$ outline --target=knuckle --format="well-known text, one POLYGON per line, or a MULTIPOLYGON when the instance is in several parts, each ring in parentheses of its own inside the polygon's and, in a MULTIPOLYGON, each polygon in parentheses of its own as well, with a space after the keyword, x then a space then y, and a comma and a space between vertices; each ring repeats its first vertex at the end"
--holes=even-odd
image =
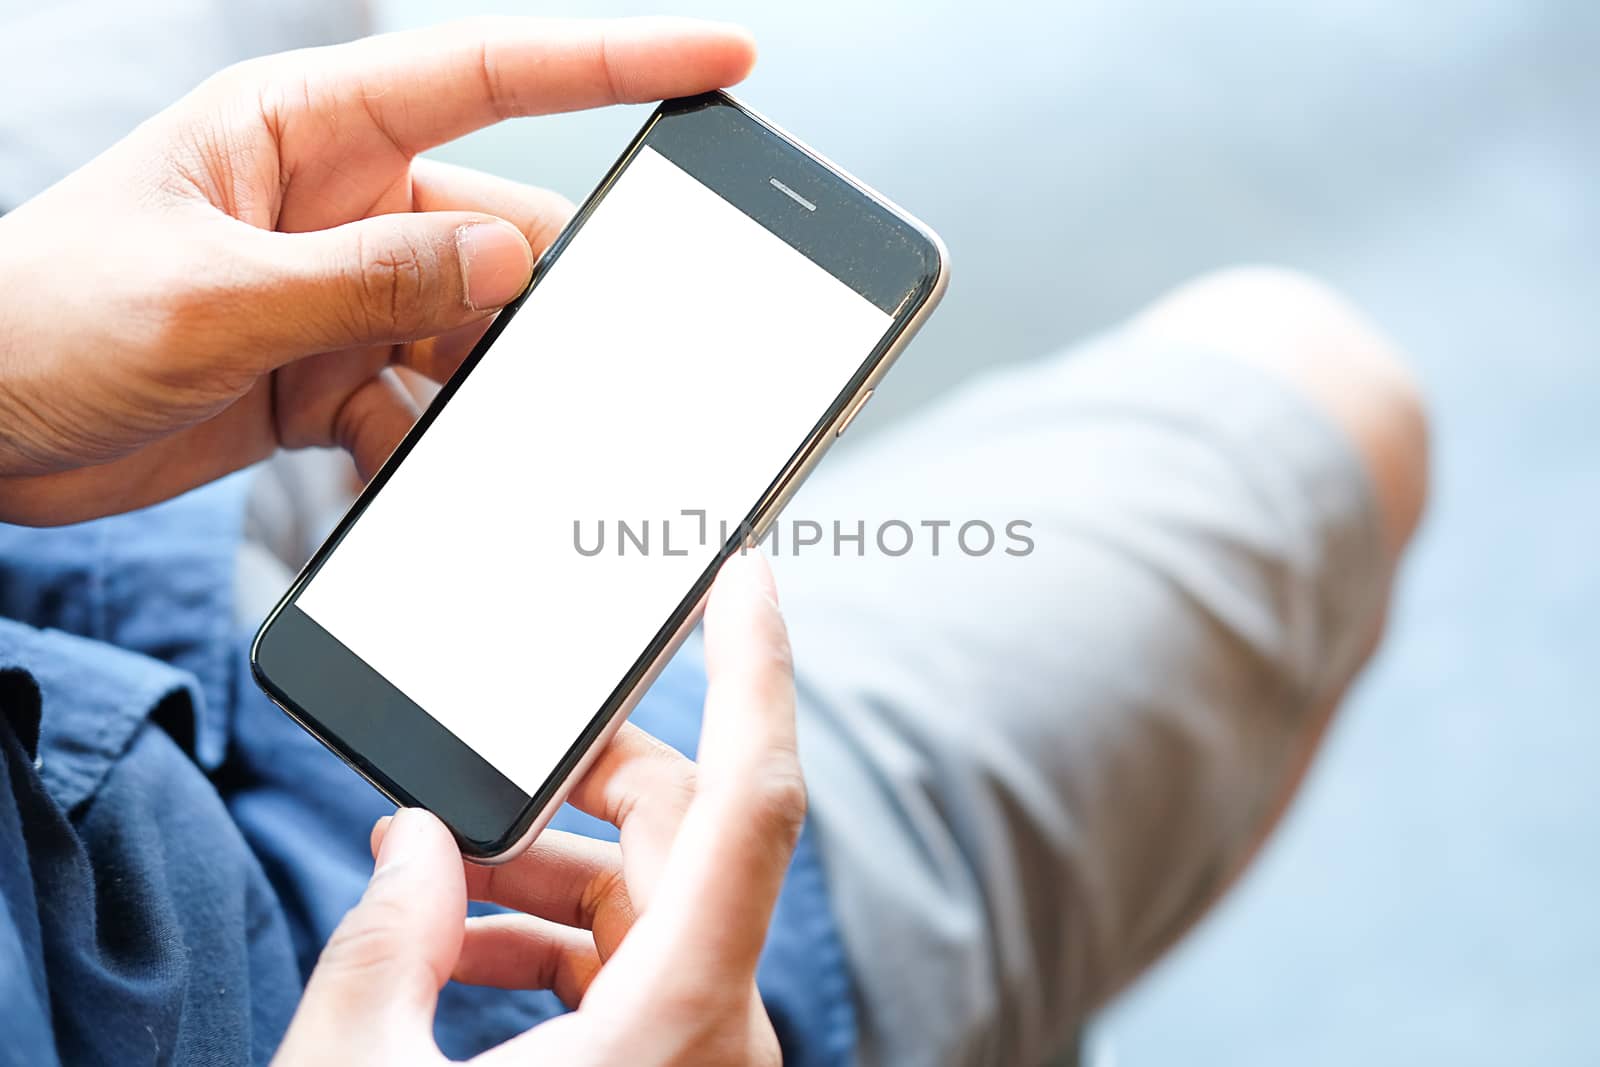
POLYGON ((378 245, 362 236, 355 243, 353 268, 357 283, 352 289, 356 305, 353 310, 367 337, 393 336, 397 338, 414 333, 421 327, 424 317, 424 300, 427 288, 425 262, 427 253, 409 234, 397 233, 391 242, 378 245))
POLYGON ((697 793, 699 785, 698 769, 692 761, 663 742, 646 734, 648 746, 637 766, 637 772, 623 788, 617 802, 617 823, 642 806, 678 815, 687 809, 697 793))
POLYGON ((619 866, 598 874, 585 886, 579 902, 580 913, 591 927, 597 917, 605 909, 623 907, 629 904, 631 900, 622 870, 619 866))
POLYGON ((665 791, 667 801, 673 809, 680 811, 686 810, 698 792, 699 788, 699 772, 694 763, 679 755, 667 768, 665 791))
POLYGON ((332 442, 348 453, 354 454, 357 442, 365 436, 372 417, 370 407, 359 398, 363 395, 358 391, 339 405, 334 414, 332 428, 332 442))
POLYGON ((478 46, 477 59, 478 74, 484 96, 490 103, 492 112, 500 118, 508 118, 515 113, 515 104, 501 77, 488 27, 480 25, 468 29, 475 29, 483 33, 483 39, 478 46))
POLYGON ((332 419, 332 442, 361 461, 363 457, 374 461, 383 458, 375 450, 392 448, 403 428, 390 423, 397 413, 393 404, 398 398, 395 392, 403 388, 393 381, 393 370, 381 370, 376 377, 355 389, 337 406, 332 419))
POLYGON ((648 822, 664 820, 675 823, 687 811, 698 792, 698 773, 694 765, 677 753, 669 751, 672 759, 664 758, 654 761, 650 773, 642 777, 635 788, 628 789, 619 799, 615 816, 611 821, 618 825, 640 814, 645 815, 648 822))
POLYGON ((267 57, 254 57, 237 61, 222 68, 205 79, 198 88, 199 93, 215 96, 229 96, 248 91, 254 91, 270 80, 273 68, 271 60, 267 57))
POLYGON ((202 81, 187 99, 206 107, 230 111, 236 107, 250 108, 268 102, 278 105, 300 98, 300 93, 292 87, 305 81, 306 72, 294 52, 243 59, 222 68, 202 81))
POLYGON ((700 793, 698 770, 686 758, 664 775, 655 800, 663 816, 672 821, 681 820, 700 793))
POLYGON ((765 836, 770 836, 791 841, 797 838, 804 823, 808 808, 807 789, 797 761, 790 757, 770 761, 762 770, 752 791, 752 810, 765 836))

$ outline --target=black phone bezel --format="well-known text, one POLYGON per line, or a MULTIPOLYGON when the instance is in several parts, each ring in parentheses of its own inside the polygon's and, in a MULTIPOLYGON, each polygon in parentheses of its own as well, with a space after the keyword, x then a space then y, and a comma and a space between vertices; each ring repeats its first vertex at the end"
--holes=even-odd
POLYGON ((477 860, 500 856, 522 838, 699 605, 721 563, 744 539, 737 532, 719 551, 536 793, 530 796, 295 606, 297 597, 472 371, 637 154, 648 144, 891 316, 893 323, 748 514, 745 529, 761 529, 813 456, 824 446, 845 410, 875 375, 934 294, 944 275, 943 251, 931 233, 726 94, 718 91, 661 103, 535 266, 529 288, 501 314, 304 568, 257 633, 249 658, 256 683, 295 720, 398 805, 427 807, 453 831, 464 854, 477 860), (768 179, 778 176, 798 199, 775 188, 768 179), (828 210, 807 211, 801 198, 828 210))

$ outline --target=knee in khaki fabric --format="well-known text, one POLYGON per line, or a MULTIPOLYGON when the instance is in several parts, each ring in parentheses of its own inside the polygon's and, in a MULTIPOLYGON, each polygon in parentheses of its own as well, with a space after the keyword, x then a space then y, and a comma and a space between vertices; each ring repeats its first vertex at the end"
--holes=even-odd
POLYGON ((1143 321, 1071 354, 992 376, 838 465, 793 510, 816 521, 1031 516, 1036 550, 1026 559, 947 557, 784 559, 778 565, 805 698, 802 744, 842 926, 861 981, 864 1062, 1029 1062, 1051 1051, 1093 1008, 1185 930, 1259 840, 1321 726, 1319 716, 1360 664, 1383 609, 1393 557, 1388 531, 1409 526, 1366 459, 1372 443, 1397 470, 1420 460, 1405 435, 1415 392, 1384 393, 1375 367, 1342 372, 1386 411, 1367 441, 1283 362, 1233 354, 1216 340, 1143 321))
POLYGON ((1398 557, 1420 521, 1428 489, 1428 432, 1421 390, 1395 343, 1343 296, 1315 278, 1283 268, 1254 266, 1233 268, 1204 275, 1158 300, 1130 324, 1132 332, 1177 344, 1226 352, 1269 371, 1300 390, 1350 437, 1373 483, 1391 556, 1398 557))

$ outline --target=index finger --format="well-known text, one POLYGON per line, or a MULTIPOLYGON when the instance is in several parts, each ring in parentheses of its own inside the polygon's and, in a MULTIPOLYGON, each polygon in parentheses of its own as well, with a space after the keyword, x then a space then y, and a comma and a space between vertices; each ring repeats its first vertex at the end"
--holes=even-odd
POLYGON ((676 980, 698 978, 725 985, 728 974, 753 975, 774 907, 804 821, 806 801, 796 743, 793 668, 787 632, 778 608, 770 569, 757 551, 730 556, 714 586, 706 610, 705 635, 708 681, 704 723, 698 756, 698 788, 682 820, 651 905, 652 937, 664 937, 676 980))
POLYGON ((313 63, 310 96, 328 92, 337 106, 354 104, 379 125, 400 150, 412 155, 503 119, 689 95, 737 83, 749 73, 756 53, 749 33, 735 25, 680 18, 646 17, 599 20, 497 17, 465 20, 431 28, 397 32, 301 54, 313 63))

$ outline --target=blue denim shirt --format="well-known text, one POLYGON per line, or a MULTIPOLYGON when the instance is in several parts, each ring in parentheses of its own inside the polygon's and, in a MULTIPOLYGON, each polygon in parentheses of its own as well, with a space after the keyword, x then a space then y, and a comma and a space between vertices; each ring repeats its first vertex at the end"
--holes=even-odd
MULTIPOLYGON (((321 944, 362 891, 371 863, 366 844, 371 823, 391 809, 385 800, 273 707, 249 681, 245 634, 234 625, 231 593, 246 482, 242 475, 143 512, 51 531, 0 526, 0 1030, 0 1063, 237 1063, 267 1060, 280 1040, 321 944)), ((763 995, 791 1065, 849 1064, 855 1041, 851 989, 812 835, 804 832, 780 900, 759 973, 763 995)), ((480 1051, 564 1009, 551 994, 451 985, 442 994, 436 1029, 442 1049, 457 1057, 480 1051)), ((686 752, 696 743, 704 673, 694 656, 679 656, 641 704, 634 720, 686 752)), ((555 825, 601 837, 612 829, 567 809, 555 825)))

